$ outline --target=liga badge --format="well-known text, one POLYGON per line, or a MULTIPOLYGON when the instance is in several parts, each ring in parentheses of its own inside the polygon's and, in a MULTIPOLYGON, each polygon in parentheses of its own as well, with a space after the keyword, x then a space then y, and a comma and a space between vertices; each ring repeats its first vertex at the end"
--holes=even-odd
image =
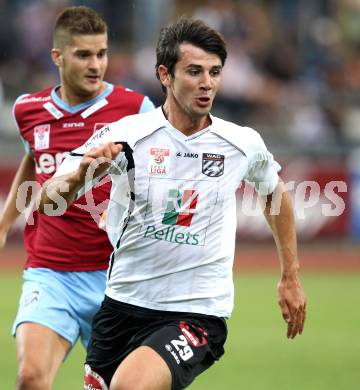
POLYGON ((170 151, 169 149, 157 148, 150 148, 149 153, 149 159, 148 172, 153 175, 168 175, 170 166, 170 151))
POLYGON ((43 125, 35 126, 34 129, 34 146, 35 150, 47 149, 49 148, 50 136, 50 124, 45 124, 43 125))
POLYGON ((202 162, 202 173, 210 177, 218 177, 223 175, 224 171, 224 161, 225 157, 224 155, 209 153, 203 153, 202 162))

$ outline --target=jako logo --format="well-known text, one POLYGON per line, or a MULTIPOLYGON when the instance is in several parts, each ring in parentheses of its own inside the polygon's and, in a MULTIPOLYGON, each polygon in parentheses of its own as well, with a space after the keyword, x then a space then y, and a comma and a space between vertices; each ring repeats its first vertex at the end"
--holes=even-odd
POLYGON ((194 190, 184 190, 182 194, 178 189, 170 189, 168 193, 168 200, 166 210, 163 217, 162 224, 169 225, 190 226, 191 224, 192 218, 195 211, 198 200, 198 193, 194 190))
POLYGON ((182 158, 180 157, 188 158, 192 158, 196 159, 200 156, 196 153, 184 152, 185 153, 179 152, 177 152, 176 155, 177 158, 182 158))

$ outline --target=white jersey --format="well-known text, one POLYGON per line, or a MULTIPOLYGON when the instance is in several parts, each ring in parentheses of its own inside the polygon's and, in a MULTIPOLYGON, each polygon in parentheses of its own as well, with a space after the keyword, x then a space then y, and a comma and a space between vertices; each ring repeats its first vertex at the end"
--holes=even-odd
POLYGON ((114 248, 108 272, 108 281, 105 294, 113 299, 142 307, 161 310, 200 313, 222 317, 229 317, 233 307, 233 292, 232 269, 235 243, 236 223, 236 201, 235 192, 243 180, 254 183, 257 191, 264 195, 271 194, 277 185, 280 166, 275 162, 258 133, 250 128, 239 126, 212 116, 210 126, 188 137, 172 127, 159 108, 152 112, 126 117, 100 130, 83 146, 74 151, 64 162, 56 175, 61 175, 77 169, 82 154, 89 149, 110 141, 123 143, 125 149, 116 160, 116 166, 109 169, 113 184, 108 213, 107 229, 114 248))

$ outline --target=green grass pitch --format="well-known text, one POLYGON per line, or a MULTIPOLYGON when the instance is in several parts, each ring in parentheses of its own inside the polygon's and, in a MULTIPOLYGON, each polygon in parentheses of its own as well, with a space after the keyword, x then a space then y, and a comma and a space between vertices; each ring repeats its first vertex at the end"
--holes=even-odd
MULTIPOLYGON (((225 356, 209 370, 196 379, 190 388, 194 390, 241 390, 356 390, 360 387, 360 274, 343 274, 303 273, 302 278, 308 297, 308 317, 304 334, 294 340, 287 340, 285 336, 285 327, 276 302, 276 291, 277 275, 272 273, 264 274, 249 273, 236 277, 235 309, 232 318, 228 323, 229 333, 225 356)), ((1 389, 14 389, 15 373, 16 369, 14 341, 10 335, 10 328, 16 311, 21 285, 20 276, 0 275, 0 367, 1 389)), ((82 365, 85 354, 79 344, 59 371, 54 390, 77 390, 82 388, 82 365)))

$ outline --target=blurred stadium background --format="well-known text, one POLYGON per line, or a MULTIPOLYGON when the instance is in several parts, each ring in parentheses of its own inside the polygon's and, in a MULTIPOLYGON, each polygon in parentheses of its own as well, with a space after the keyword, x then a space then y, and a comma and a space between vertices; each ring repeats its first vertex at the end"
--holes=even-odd
MULTIPOLYGON (((127 0, 96 0, 80 1, 58 0, 0 0, 0 185, 0 209, 24 150, 11 114, 12 104, 18 95, 38 90, 58 82, 56 69, 51 62, 50 55, 52 27, 56 14, 64 7, 70 5, 88 5, 102 13, 110 26, 110 61, 106 79, 146 93, 157 105, 162 102, 161 90, 154 74, 154 48, 160 28, 181 14, 201 18, 222 32, 228 44, 229 56, 223 74, 222 86, 212 113, 242 125, 254 127, 262 134, 270 149, 283 166, 282 176, 286 182, 295 181, 291 192, 295 202, 303 282, 309 298, 309 315, 306 331, 302 337, 290 342, 285 339, 285 331, 276 303, 277 261, 269 230, 261 217, 248 216, 242 206, 238 209, 238 239, 235 265, 237 294, 234 315, 229 323, 230 333, 225 358, 195 383, 193 389, 267 390, 310 389, 319 390, 358 389, 360 385, 360 344, 358 331, 360 322, 360 86, 360 0, 127 0), (329 195, 328 182, 338 182, 333 194, 329 195), (327 206, 334 216, 323 215, 327 206), (345 206, 342 213, 336 204, 345 206)), ((0 255, 0 388, 14 389, 15 365, 14 342, 10 335, 10 327, 16 311, 21 285, 21 265, 24 260, 21 237, 24 221, 20 218, 10 235, 8 248, 0 255)), ((55 389, 81 389, 83 351, 79 347, 62 369, 55 389)))

